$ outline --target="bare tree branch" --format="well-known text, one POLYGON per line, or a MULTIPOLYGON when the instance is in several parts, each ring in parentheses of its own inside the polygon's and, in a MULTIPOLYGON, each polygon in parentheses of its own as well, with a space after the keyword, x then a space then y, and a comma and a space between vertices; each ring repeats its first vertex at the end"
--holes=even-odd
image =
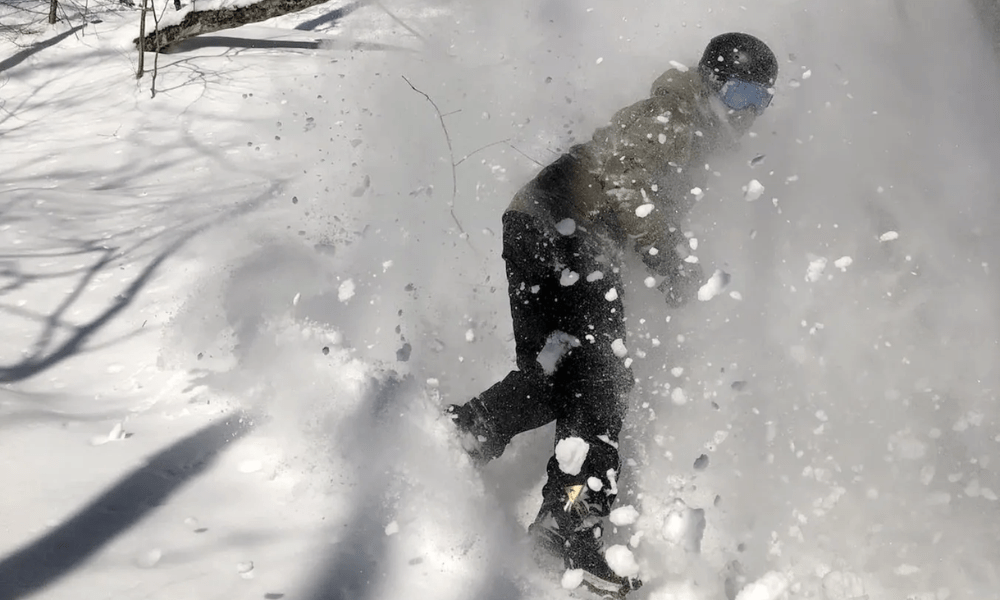
POLYGON ((508 143, 508 146, 517 152, 530 161, 541 167, 545 166, 541 162, 529 156, 525 153, 513 145, 508 143))
POLYGON ((425 97, 434 109, 437 116, 445 137, 449 153, 449 160, 451 168, 452 184, 452 189, 451 200, 449 203, 449 211, 453 220, 464 238, 471 243, 463 227, 457 217, 454 211, 454 206, 457 195, 457 165, 454 158, 452 142, 441 112, 438 106, 435 102, 429 95, 415 87, 405 76, 401 76, 414 91, 425 97))
POLYGON ((479 148, 466 155, 455 163, 456 168, 458 166, 467 159, 480 152, 486 149, 496 145, 503 144, 509 142, 509 138, 507 139, 499 140, 486 145, 479 148))

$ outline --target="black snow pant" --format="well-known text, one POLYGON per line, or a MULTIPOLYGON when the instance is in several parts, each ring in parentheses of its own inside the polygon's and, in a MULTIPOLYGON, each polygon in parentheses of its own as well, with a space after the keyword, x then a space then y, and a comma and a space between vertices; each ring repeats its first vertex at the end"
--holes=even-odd
POLYGON ((516 349, 516 369, 472 401, 478 413, 484 417, 495 439, 489 441, 497 456, 515 435, 556 421, 556 442, 577 437, 590 446, 579 473, 572 464, 561 467, 555 451, 547 466, 548 479, 543 492, 543 507, 565 502, 566 490, 577 485, 590 486, 589 509, 606 516, 617 492, 617 476, 620 466, 618 438, 623 423, 627 394, 635 382, 624 358, 625 329, 622 300, 622 283, 618 266, 607 257, 596 253, 579 229, 574 235, 561 236, 525 214, 509 210, 503 217, 503 245, 516 349), (552 359, 562 353, 557 363, 552 359))

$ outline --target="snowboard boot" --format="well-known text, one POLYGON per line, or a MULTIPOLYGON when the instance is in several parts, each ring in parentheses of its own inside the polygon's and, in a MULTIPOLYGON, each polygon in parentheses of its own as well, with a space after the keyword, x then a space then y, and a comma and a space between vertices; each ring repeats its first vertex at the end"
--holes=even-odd
POLYGON ((446 408, 445 412, 457 429, 462 447, 477 467, 481 467, 491 460, 501 456, 508 442, 496 433, 487 416, 474 400, 462 405, 450 405, 446 408))
POLYGON ((604 522, 610 507, 609 503, 598 498, 589 501, 594 493, 584 485, 566 486, 564 497, 544 500, 538 515, 528 529, 538 550, 562 560, 565 569, 581 569, 584 575, 583 585, 593 592, 604 597, 622 598, 629 592, 637 589, 643 584, 639 579, 621 576, 614 572, 605 557, 605 549, 601 539, 604 531, 604 522))

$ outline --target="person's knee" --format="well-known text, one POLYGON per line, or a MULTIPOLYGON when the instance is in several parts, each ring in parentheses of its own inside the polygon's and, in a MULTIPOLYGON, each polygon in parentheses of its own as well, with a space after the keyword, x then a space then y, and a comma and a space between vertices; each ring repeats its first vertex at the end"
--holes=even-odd
POLYGON ((604 386, 614 393, 620 396, 627 396, 635 386, 635 380, 633 371, 624 361, 616 357, 604 360, 600 368, 594 369, 594 372, 604 386))
POLYGON ((550 383, 541 363, 538 359, 539 352, 534 351, 533 346, 528 352, 518 352, 516 359, 516 363, 518 370, 522 372, 526 378, 534 382, 538 385, 546 385, 550 383))

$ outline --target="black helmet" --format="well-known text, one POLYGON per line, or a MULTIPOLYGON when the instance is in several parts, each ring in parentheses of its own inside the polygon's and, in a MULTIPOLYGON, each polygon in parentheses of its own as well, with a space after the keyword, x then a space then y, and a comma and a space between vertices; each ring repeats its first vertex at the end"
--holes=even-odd
POLYGON ((703 79, 713 91, 718 92, 729 79, 735 78, 772 87, 776 80, 778 69, 777 60, 769 47, 759 39, 746 33, 733 32, 719 35, 710 40, 699 63, 699 71, 703 79))

